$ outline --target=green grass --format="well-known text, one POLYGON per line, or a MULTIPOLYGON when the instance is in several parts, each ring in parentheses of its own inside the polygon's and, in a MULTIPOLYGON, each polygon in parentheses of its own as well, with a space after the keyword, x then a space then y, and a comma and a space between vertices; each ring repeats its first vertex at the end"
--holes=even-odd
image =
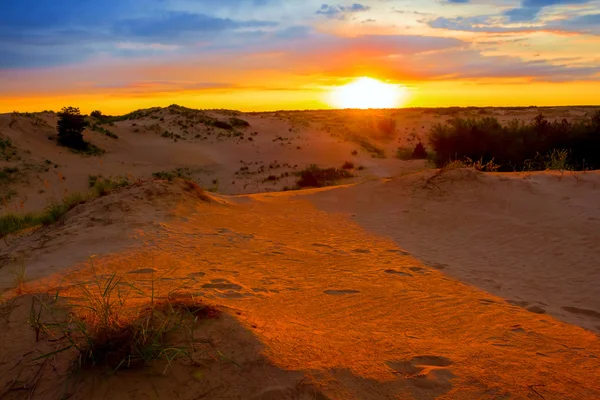
POLYGON ((111 131, 97 124, 93 123, 92 123, 90 127, 91 130, 101 133, 109 137, 114 139, 118 139, 118 135, 111 131))
MULTIPOLYGON (((86 202, 94 198, 105 195, 111 191, 132 184, 123 178, 113 179, 106 179, 96 177, 93 186, 89 186, 91 190, 87 194, 77 193, 73 193, 65 197, 60 201, 49 204, 42 212, 21 214, 13 213, 0 216, 0 238, 32 227, 52 225, 63 218, 66 213, 78 205, 86 202)), ((90 176, 90 182, 93 180, 90 176)))

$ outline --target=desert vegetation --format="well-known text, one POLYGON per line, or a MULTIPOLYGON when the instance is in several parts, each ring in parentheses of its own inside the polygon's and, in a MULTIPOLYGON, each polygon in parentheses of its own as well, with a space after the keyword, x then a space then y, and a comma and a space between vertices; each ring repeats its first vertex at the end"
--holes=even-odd
POLYGON ((446 124, 436 124, 432 128, 428 139, 435 152, 434 160, 438 167, 452 161, 478 162, 482 165, 495 165, 498 171, 511 171, 561 169, 589 170, 600 168, 600 112, 597 111, 594 115, 581 121, 571 122, 566 119, 550 121, 541 113, 529 124, 519 120, 513 120, 503 126, 495 117, 474 118, 454 118, 446 124))
POLYGON ((50 225, 60 220, 69 211, 78 205, 86 202, 94 198, 105 195, 116 189, 130 185, 132 183, 125 178, 104 178, 100 176, 89 176, 89 186, 90 190, 85 194, 79 193, 74 193, 64 196, 61 201, 55 201, 51 203, 43 210, 39 212, 29 213, 11 213, 0 216, 0 238, 3 238, 10 234, 18 232, 28 228, 50 225))
POLYGON ((79 285, 77 301, 64 301, 58 292, 53 296, 33 295, 29 315, 29 323, 35 334, 35 341, 50 340, 57 343, 57 349, 39 358, 53 357, 65 351, 71 359, 72 372, 97 366, 113 373, 120 369, 128 369, 146 366, 156 361, 164 362, 163 374, 174 359, 185 356, 191 358, 198 349, 194 342, 194 331, 203 319, 218 317, 219 313, 216 309, 205 304, 191 295, 180 292, 176 289, 161 293, 154 287, 163 276, 153 277, 151 289, 146 290, 127 280, 126 275, 113 273, 107 277, 97 275, 92 259, 89 260, 95 276, 90 283, 79 285))
POLYGON ((353 177, 353 174, 346 169, 342 168, 321 168, 318 166, 313 164, 302 170, 297 172, 296 174, 299 178, 296 183, 299 188, 312 187, 321 187, 334 185, 341 180, 353 177))
POLYGON ((99 155, 104 153, 104 151, 88 141, 84 140, 83 132, 89 125, 88 121, 86 121, 85 116, 81 114, 78 107, 65 107, 57 114, 59 118, 57 125, 57 133, 58 131, 57 141, 59 145, 66 147, 76 152, 88 155, 99 155))

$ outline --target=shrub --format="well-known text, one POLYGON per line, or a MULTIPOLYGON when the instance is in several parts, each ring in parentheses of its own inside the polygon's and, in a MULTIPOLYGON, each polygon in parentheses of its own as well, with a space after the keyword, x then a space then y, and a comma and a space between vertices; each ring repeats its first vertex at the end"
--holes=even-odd
POLYGON ((97 110, 95 110, 91 112, 90 116, 95 118, 98 119, 103 119, 104 117, 104 116, 101 111, 97 110))
POLYGON ((435 152, 434 161, 438 167, 452 160, 478 160, 483 164, 493 161, 498 166, 500 171, 527 170, 542 170, 550 168, 563 169, 600 169, 600 110, 588 119, 573 123, 565 119, 550 122, 541 113, 529 124, 516 119, 502 126, 495 118, 468 119, 456 118, 444 125, 438 123, 431 128, 429 140, 435 152))
POLYGON ((412 154, 412 158, 415 159, 426 159, 427 157, 427 153, 425 148, 422 142, 420 140, 415 147, 412 154))
POLYGON ((187 180, 191 179, 191 171, 187 168, 177 168, 172 171, 162 171, 153 173, 152 175, 154 179, 167 180, 171 181, 178 178, 187 180))
POLYGON ((348 171, 344 169, 330 168, 324 169, 320 168, 316 165, 312 165, 297 173, 299 177, 297 184, 298 187, 321 187, 334 185, 338 181, 342 179, 353 177, 353 175, 348 171))
POLYGON ((354 164, 351 162, 346 161, 342 166, 342 170, 343 169, 347 170, 354 169, 354 164))
POLYGON ((85 116, 81 115, 79 108, 73 107, 64 107, 58 114, 59 119, 57 125, 58 139, 58 143, 63 146, 78 150, 84 150, 88 147, 83 138, 83 132, 88 124, 85 120, 85 116))
POLYGON ((219 120, 214 120, 213 122, 212 120, 212 125, 215 127, 227 130, 232 130, 233 128, 233 126, 226 122, 219 120))
POLYGON ((249 123, 245 120, 235 117, 233 117, 229 119, 229 121, 230 125, 234 127, 240 127, 244 128, 246 127, 250 127, 250 123, 249 123))

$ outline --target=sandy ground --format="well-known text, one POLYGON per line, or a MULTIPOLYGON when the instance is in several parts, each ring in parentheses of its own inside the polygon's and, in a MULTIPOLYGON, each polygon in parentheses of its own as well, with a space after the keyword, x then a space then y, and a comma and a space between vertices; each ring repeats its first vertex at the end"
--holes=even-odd
MULTIPOLYGON (((599 396, 600 341, 597 335, 548 315, 532 312, 452 277, 457 276, 469 281, 479 274, 471 262, 461 266, 466 250, 450 252, 451 243, 472 249, 484 279, 472 282, 492 292, 484 283, 489 276, 524 299, 542 293, 546 287, 561 287, 563 296, 548 293, 542 298, 550 314, 564 304, 582 309, 595 306, 585 284, 577 291, 567 279, 576 272, 555 255, 544 262, 544 271, 528 263, 536 257, 522 254, 531 251, 538 255, 553 247, 551 243, 530 247, 537 228, 518 218, 513 219, 521 244, 515 250, 505 230, 510 222, 498 226, 495 236, 481 233, 479 224, 503 219, 494 212, 478 216, 471 202, 451 203, 452 214, 466 213, 477 233, 488 238, 469 244, 461 243, 461 229, 441 243, 433 231, 442 227, 432 218, 427 231, 415 232, 415 240, 403 244, 399 231, 411 230, 410 222, 391 219, 377 231, 369 224, 387 211, 376 201, 365 201, 387 195, 388 202, 403 195, 418 219, 419 207, 431 207, 453 193, 440 181, 441 194, 421 186, 426 177, 419 174, 385 182, 373 182, 351 187, 234 197, 202 196, 179 183, 153 182, 132 189, 149 194, 148 209, 170 203, 167 213, 156 211, 149 226, 139 225, 133 244, 95 258, 96 273, 106 277, 115 271, 140 284, 161 275, 160 286, 178 285, 225 310, 225 317, 202 333, 216 339, 216 348, 237 364, 211 360, 199 366, 179 361, 166 376, 125 373, 110 377, 82 378, 67 389, 55 387, 67 361, 57 357, 54 370, 46 369, 36 391, 40 399, 66 389, 75 398, 162 398, 166 396, 251 399, 308 398, 351 399, 410 398, 421 399, 495 399, 502 398, 591 399, 599 396), (448 251, 447 269, 442 270, 418 260, 425 256, 432 263, 444 251, 448 251), (480 252, 495 253, 498 241, 505 252, 489 267, 480 252), (512 276, 516 267, 511 265, 521 246, 520 280, 512 276), (352 214, 334 202, 340 198, 357 207, 352 214), (431 245, 415 246, 421 240, 431 245)), ((103 242, 89 242, 84 234, 74 235, 67 229, 86 221, 104 207, 117 208, 132 201, 129 189, 75 208, 76 218, 69 218, 40 246, 35 234, 14 241, 3 254, 28 245, 27 266, 32 275, 26 285, 27 292, 53 292, 56 287, 68 295, 76 284, 90 281, 92 273, 82 254, 80 263, 65 262, 62 249, 54 244, 66 240, 75 248, 83 247, 91 254, 103 251, 103 242), (41 270, 50 263, 57 268, 41 270)), ((471 171, 457 170, 449 173, 450 186, 485 194, 490 187, 525 196, 532 180, 554 193, 563 184, 579 207, 585 207, 585 197, 572 190, 577 182, 543 174, 526 177, 481 176, 471 171)), ((31 355, 23 356, 35 343, 29 326, 16 318, 0 334, 1 343, 10 343, 3 368, 24 369, 33 378, 40 368, 31 355)), ((576 261, 581 276, 588 270, 588 283, 595 279, 593 249, 576 261)), ((107 236, 120 235, 121 225, 93 222, 94 227, 107 236)), ((593 324, 594 313, 563 313, 582 325, 593 324)), ((538 212, 538 220, 546 209, 525 208, 517 200, 512 206, 515 215, 538 212)), ((582 191, 594 193, 597 173, 583 176, 582 191)), ((565 247, 572 258, 586 247, 574 238, 565 247)), ((554 220, 551 231, 569 228, 560 220, 554 220)), ((396 213, 404 215, 405 204, 399 199, 396 213)), ((7 267, 0 270, 6 282, 7 267)))
MULTIPOLYGON (((26 267, 25 295, 17 298, 8 322, 0 319, 0 398, 77 398, 370 399, 600 399, 600 303, 596 294, 600 281, 600 239, 599 172, 486 174, 460 169, 439 174, 420 161, 402 161, 392 157, 398 146, 412 146, 431 126, 452 116, 451 110, 415 110, 385 111, 398 125, 392 137, 383 137, 370 128, 382 115, 365 112, 262 113, 242 115, 251 125, 242 140, 191 127, 189 121, 162 109, 157 114, 119 122, 113 128, 118 140, 90 131, 88 138, 108 152, 100 157, 83 157, 56 146, 48 137, 54 133, 55 116, 0 116, 0 135, 10 138, 17 153, 0 162, 0 167, 19 167, 18 180, 9 184, 18 194, 3 205, 2 212, 36 210, 69 192, 87 190, 88 175, 127 176, 133 181, 150 178, 153 172, 186 168, 201 185, 221 194, 209 194, 183 181, 144 181, 74 208, 58 224, 0 240, 0 288, 6 298, 14 296, 14 271, 26 267), (222 316, 197 330, 195 341, 212 344, 195 360, 176 360, 163 376, 164 366, 107 375, 92 372, 74 376, 68 370, 73 355, 67 352, 48 358, 38 358, 61 347, 63 341, 36 340, 28 320, 32 294, 59 292, 63 298, 77 299, 79 286, 114 273, 132 284, 166 290, 176 287, 222 309, 222 316), (294 171, 312 163, 338 167, 347 160, 366 167, 340 187, 276 193, 295 180, 292 176, 265 183, 267 175, 294 171), (388 158, 377 158, 358 144, 365 139, 384 150, 388 158), (162 138, 164 128, 187 139, 162 138)), ((484 111, 503 119, 532 117, 537 110, 489 110, 484 111)), ((551 115, 577 119, 588 111, 576 108, 547 110, 551 115)), ((481 116, 481 111, 466 111, 464 115, 481 116)))

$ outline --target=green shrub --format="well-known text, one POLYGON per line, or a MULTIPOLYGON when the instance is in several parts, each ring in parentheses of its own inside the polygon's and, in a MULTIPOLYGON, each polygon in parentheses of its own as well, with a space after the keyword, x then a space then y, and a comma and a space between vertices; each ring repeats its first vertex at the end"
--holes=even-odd
POLYGON ((432 127, 428 140, 435 151, 434 161, 438 167, 454 160, 478 160, 483 164, 493 161, 501 171, 558 169, 600 169, 600 110, 589 119, 574 123, 564 120, 549 122, 541 113, 529 124, 516 119, 502 126, 495 118, 468 119, 458 118, 453 119, 447 124, 437 124, 432 127))

